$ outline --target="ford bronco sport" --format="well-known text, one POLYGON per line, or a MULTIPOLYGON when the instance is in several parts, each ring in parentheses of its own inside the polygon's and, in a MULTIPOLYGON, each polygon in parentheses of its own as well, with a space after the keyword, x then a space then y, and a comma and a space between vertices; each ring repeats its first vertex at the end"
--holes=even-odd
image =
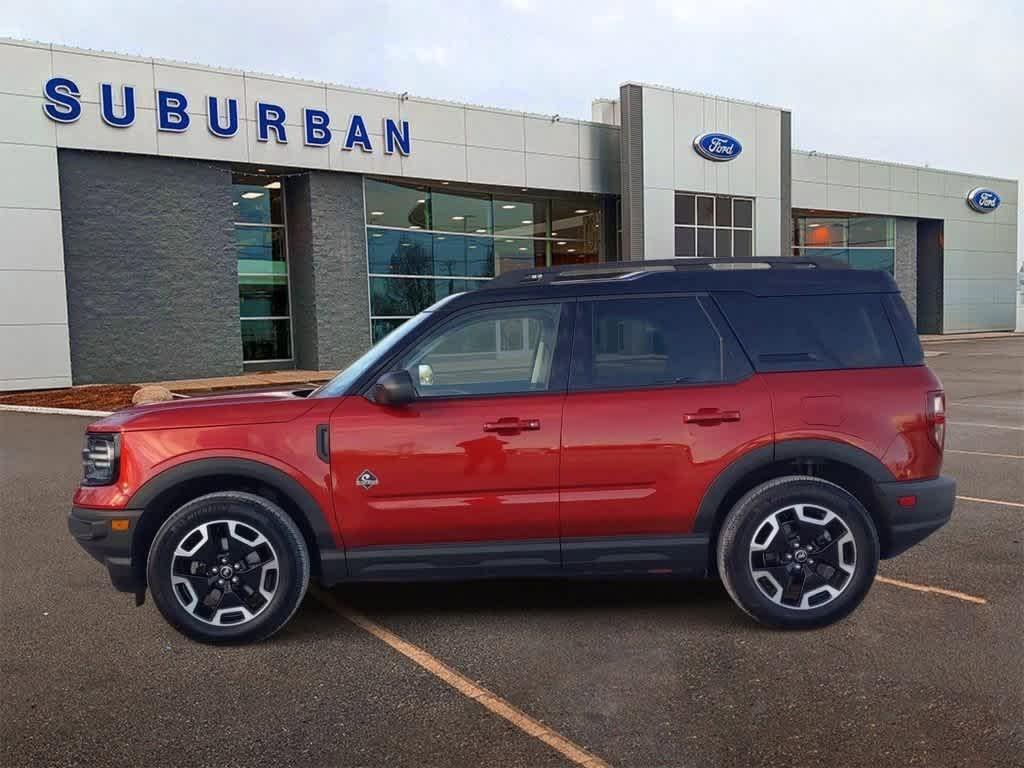
POLYGON ((821 627, 850 614, 871 587, 879 559, 897 555, 947 522, 954 506, 955 482, 940 475, 945 429, 945 394, 925 362, 912 321, 890 274, 851 270, 826 260, 783 258, 624 263, 511 272, 472 292, 450 296, 403 324, 330 382, 316 390, 207 397, 130 408, 87 427, 83 477, 68 521, 72 535, 108 569, 113 585, 143 601, 147 587, 164 617, 187 636, 210 643, 263 639, 282 627, 299 606, 311 578, 325 585, 367 580, 629 574, 656 577, 719 577, 737 605, 758 621, 779 628, 821 627))

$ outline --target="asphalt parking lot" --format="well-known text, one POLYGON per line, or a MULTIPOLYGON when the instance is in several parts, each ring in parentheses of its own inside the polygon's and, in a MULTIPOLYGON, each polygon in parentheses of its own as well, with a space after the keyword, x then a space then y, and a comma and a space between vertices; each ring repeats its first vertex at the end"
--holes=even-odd
POLYGON ((214 648, 191 643, 170 629, 150 602, 136 610, 130 597, 113 592, 104 573, 68 536, 64 518, 78 477, 81 434, 88 418, 0 412, 0 765, 84 765, 549 766, 581 764, 623 766, 1024 766, 1024 338, 928 343, 929 363, 944 381, 949 405, 946 471, 958 480, 960 498, 953 522, 917 548, 881 565, 879 582, 853 617, 824 631, 785 634, 761 629, 745 618, 716 583, 509 582, 421 586, 352 586, 308 598, 288 628, 268 642, 250 647, 214 648), (474 684, 502 698, 480 703, 474 684))

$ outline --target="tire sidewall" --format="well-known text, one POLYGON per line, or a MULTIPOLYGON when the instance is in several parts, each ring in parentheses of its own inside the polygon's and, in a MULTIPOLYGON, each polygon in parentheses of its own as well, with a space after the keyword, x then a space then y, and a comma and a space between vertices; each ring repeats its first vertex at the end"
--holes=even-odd
POLYGON ((308 582, 308 560, 301 536, 284 511, 268 500, 251 494, 235 493, 214 493, 188 502, 169 517, 158 531, 151 546, 147 563, 147 581, 154 601, 166 620, 182 633, 197 641, 209 643, 244 643, 267 637, 286 623, 301 602, 308 582), (275 552, 279 566, 277 589, 270 603, 254 619, 239 625, 220 627, 203 622, 190 614, 179 602, 171 584, 171 565, 175 549, 186 535, 198 525, 217 520, 235 520, 253 528, 266 537, 275 552))
POLYGON ((769 483, 743 498, 730 515, 739 515, 727 552, 721 552, 720 564, 726 571, 731 592, 741 607, 762 623, 781 628, 813 628, 823 626, 845 617, 859 605, 872 585, 877 569, 879 550, 877 532, 865 508, 852 494, 829 482, 810 477, 789 479, 779 483, 769 483), (853 535, 856 549, 856 566, 849 582, 838 597, 820 606, 802 610, 787 608, 773 603, 760 589, 755 582, 749 566, 750 544, 756 532, 767 517, 785 507, 801 503, 820 506, 830 510, 840 517, 853 535))

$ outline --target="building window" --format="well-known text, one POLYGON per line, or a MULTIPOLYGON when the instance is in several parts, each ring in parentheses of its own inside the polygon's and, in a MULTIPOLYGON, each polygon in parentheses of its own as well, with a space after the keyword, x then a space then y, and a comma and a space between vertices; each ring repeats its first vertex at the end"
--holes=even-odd
POLYGON ((827 215, 804 212, 794 212, 793 255, 800 256, 832 258, 857 269, 877 269, 893 273, 895 248, 894 238, 895 220, 890 217, 864 216, 851 214, 827 215))
POLYGON ((292 356, 290 302, 283 192, 280 180, 235 174, 233 180, 234 233, 238 266, 240 322, 244 363, 269 362, 291 362, 292 356))
POLYGON ((614 260, 614 255, 602 251, 603 200, 597 195, 544 195, 487 191, 441 183, 434 185, 401 184, 369 178, 365 179, 365 198, 372 339, 377 341, 413 315, 450 294, 472 290, 498 274, 514 269, 614 260))
POLYGON ((749 198, 676 193, 675 200, 675 257, 680 258, 715 258, 748 257, 753 255, 753 200, 749 198))

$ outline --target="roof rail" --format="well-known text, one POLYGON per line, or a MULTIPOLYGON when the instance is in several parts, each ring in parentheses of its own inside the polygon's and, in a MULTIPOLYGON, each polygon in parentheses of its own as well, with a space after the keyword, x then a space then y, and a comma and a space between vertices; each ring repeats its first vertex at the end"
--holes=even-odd
POLYGON ((764 269, 781 270, 816 268, 821 269, 849 269, 847 264, 828 258, 802 257, 738 257, 725 259, 705 258, 687 258, 624 262, 608 262, 597 264, 566 265, 554 267, 514 270, 501 275, 486 283, 482 288, 506 288, 519 286, 636 279, 669 271, 703 271, 764 269))

